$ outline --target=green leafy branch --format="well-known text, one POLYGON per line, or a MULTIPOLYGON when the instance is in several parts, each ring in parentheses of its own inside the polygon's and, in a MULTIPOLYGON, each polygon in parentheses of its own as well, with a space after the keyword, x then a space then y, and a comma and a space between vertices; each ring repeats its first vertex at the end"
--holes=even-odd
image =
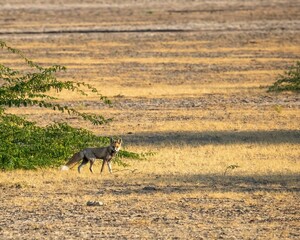
POLYGON ((51 90, 55 90, 60 93, 63 90, 75 91, 83 95, 87 95, 82 89, 83 87, 88 89, 99 97, 100 100, 107 104, 111 104, 110 100, 106 97, 99 93, 97 89, 90 85, 84 82, 79 82, 67 81, 63 82, 56 79, 55 73, 66 70, 65 66, 55 65, 46 68, 42 67, 25 57, 22 52, 9 46, 4 42, 0 40, 0 47, 21 57, 29 66, 35 68, 34 72, 25 73, 0 64, 0 84, 3 82, 0 86, 0 108, 5 109, 5 107, 37 106, 45 108, 49 108, 77 116, 91 122, 96 125, 102 124, 110 121, 110 119, 106 119, 101 115, 82 113, 73 108, 56 103, 49 102, 56 99, 56 98, 45 93, 51 90))

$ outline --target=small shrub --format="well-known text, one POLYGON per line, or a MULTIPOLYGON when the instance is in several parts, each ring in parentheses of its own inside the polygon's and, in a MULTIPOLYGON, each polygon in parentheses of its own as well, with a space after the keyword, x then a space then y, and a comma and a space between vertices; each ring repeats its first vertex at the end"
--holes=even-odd
POLYGON ((278 79, 273 85, 269 87, 268 91, 271 92, 280 92, 287 91, 296 92, 300 92, 300 61, 297 61, 295 65, 294 66, 290 66, 288 70, 283 74, 285 75, 279 75, 278 79))

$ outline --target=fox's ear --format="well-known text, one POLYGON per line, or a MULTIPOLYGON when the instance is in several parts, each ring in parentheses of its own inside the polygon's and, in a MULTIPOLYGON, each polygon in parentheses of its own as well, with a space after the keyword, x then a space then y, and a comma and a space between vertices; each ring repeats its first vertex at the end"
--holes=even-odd
POLYGON ((119 138, 118 141, 121 145, 122 142, 122 138, 119 138))

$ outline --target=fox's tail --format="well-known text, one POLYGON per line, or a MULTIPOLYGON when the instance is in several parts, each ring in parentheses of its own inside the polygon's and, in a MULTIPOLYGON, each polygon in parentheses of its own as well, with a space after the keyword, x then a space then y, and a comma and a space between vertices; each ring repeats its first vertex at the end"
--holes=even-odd
POLYGON ((64 171, 69 170, 69 169, 74 167, 82 158, 83 160, 83 154, 82 152, 78 152, 74 154, 69 160, 66 164, 66 165, 61 166, 61 170, 64 171))

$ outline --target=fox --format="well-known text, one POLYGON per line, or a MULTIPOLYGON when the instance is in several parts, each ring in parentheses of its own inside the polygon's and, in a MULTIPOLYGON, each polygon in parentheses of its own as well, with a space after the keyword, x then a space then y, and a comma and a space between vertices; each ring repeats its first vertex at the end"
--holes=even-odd
POLYGON ((121 138, 117 139, 110 138, 110 145, 106 147, 94 148, 86 148, 74 154, 65 165, 61 167, 61 170, 68 170, 72 168, 79 162, 82 160, 81 164, 78 167, 78 172, 81 173, 81 168, 87 164, 90 161, 90 165, 89 169, 91 173, 95 173, 93 171, 93 165, 97 158, 98 159, 102 159, 103 161, 100 172, 100 174, 102 174, 105 164, 109 165, 108 166, 109 172, 112 173, 112 169, 111 162, 112 158, 118 153, 121 148, 122 143, 122 139, 121 138))

